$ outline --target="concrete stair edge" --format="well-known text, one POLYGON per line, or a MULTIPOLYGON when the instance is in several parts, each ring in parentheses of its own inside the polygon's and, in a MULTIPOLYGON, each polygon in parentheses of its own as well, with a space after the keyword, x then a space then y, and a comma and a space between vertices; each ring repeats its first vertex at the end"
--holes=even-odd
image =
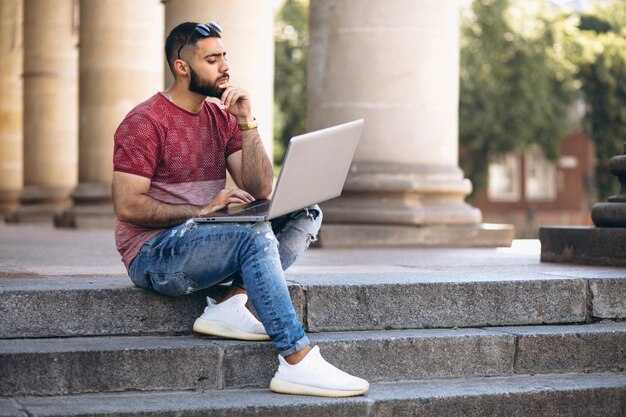
MULTIPOLYGON (((555 277, 477 281, 413 282, 406 276, 388 276, 377 281, 375 277, 354 279, 339 276, 307 283, 306 278, 290 279, 290 292, 297 314, 309 332, 418 328, 432 328, 528 325, 533 324, 582 323, 600 319, 626 319, 626 278, 593 278, 555 277)), ((0 338, 47 337, 87 335, 158 334, 190 332, 192 323, 205 306, 205 296, 211 292, 203 291, 186 297, 174 298, 160 296, 113 280, 106 282, 76 279, 49 286, 49 290, 35 289, 32 280, 25 279, 23 284, 0 281, 0 330, 0 338)))
MULTIPOLYGON (((192 389, 219 390, 231 388, 267 386, 277 367, 276 354, 271 342, 249 342, 190 336, 120 336, 58 339, 26 339, 0 340, 0 396, 23 395, 50 395, 133 390, 179 390, 192 389), (240 361, 245 357, 245 367, 240 361)), ((536 373, 592 372, 626 371, 626 323, 562 326, 537 326, 447 330, 413 330, 324 333, 311 335, 312 342, 319 345, 325 358, 340 368, 374 382, 385 381, 469 377, 536 373)))
POLYGON ((365 396, 340 399, 282 395, 272 393, 266 389, 240 389, 217 392, 189 392, 125 393, 51 397, 17 397, 9 400, 0 398, 0 416, 74 417, 86 415, 108 417, 153 416, 230 416, 234 415, 279 417, 297 415, 302 417, 349 416, 363 416, 374 417, 427 415, 433 417, 448 416, 463 409, 466 417, 491 415, 517 417, 564 415, 575 417, 601 416, 606 417, 622 417, 626 409, 626 373, 616 374, 569 374, 533 376, 523 375, 500 377, 451 379, 373 384, 365 396))

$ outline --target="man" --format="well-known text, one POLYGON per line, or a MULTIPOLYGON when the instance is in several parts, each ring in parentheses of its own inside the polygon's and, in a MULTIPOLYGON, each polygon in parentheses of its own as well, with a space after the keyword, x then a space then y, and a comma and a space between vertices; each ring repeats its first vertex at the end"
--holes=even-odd
POLYGON ((296 317, 282 271, 290 266, 315 238, 322 219, 319 207, 315 206, 268 222, 248 223, 196 224, 192 218, 226 208, 230 204, 241 204, 267 198, 271 194, 273 177, 272 167, 256 128, 248 93, 230 83, 226 53, 220 34, 222 30, 217 23, 201 24, 187 22, 175 27, 166 39, 165 54, 175 80, 170 88, 153 96, 133 109, 125 118, 115 133, 113 195, 116 217, 116 244, 134 285, 169 296, 179 296, 232 280, 232 285, 219 304, 209 297, 205 312, 193 323, 196 332, 217 336, 247 340, 272 340, 279 353, 279 367, 269 387, 275 392, 338 397, 358 395, 368 391, 367 381, 350 375, 327 363, 320 354, 318 347, 311 348, 309 340, 296 317), (225 191, 227 169, 239 188, 225 191), (260 323, 245 306, 248 296, 260 319, 260 323), (208 96, 220 99, 221 105, 205 101, 208 96))

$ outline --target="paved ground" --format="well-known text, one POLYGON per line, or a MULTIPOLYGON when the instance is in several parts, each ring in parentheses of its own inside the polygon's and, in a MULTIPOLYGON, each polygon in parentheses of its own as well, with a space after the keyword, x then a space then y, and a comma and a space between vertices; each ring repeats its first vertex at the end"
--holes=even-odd
MULTIPOLYGON (((596 267, 543 263, 539 261, 540 245, 537 240, 516 240, 511 248, 474 249, 408 248, 363 249, 311 249, 289 270, 289 274, 305 274, 326 275, 349 274, 402 275, 406 274, 427 276, 436 275, 450 271, 454 276, 479 279, 502 279, 509 275, 530 274, 598 278, 623 277, 626 270, 622 268, 596 267)), ((0 224, 0 278, 23 277, 78 277, 82 276, 125 277, 126 273, 114 245, 113 231, 81 231, 65 229, 56 229, 49 225, 10 225, 0 224)))

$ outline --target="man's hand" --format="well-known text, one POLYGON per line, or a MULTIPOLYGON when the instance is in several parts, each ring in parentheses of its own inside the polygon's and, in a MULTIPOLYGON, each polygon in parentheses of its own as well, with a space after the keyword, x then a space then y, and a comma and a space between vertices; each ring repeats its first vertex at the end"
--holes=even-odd
POLYGON ((255 201, 254 197, 247 192, 241 189, 233 189, 231 190, 223 190, 218 193, 211 203, 201 209, 199 214, 200 216, 212 213, 225 208, 231 204, 246 204, 255 201))
POLYGON ((221 96, 220 101, 227 109, 230 113, 239 119, 246 120, 251 117, 251 103, 249 95, 246 91, 238 87, 233 86, 227 82, 219 86, 226 89, 221 96))

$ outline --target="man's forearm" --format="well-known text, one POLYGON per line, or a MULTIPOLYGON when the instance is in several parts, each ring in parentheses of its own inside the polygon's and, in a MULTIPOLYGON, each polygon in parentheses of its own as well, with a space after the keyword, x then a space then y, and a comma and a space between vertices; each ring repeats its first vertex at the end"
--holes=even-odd
POLYGON ((242 132, 242 178, 243 188, 257 199, 266 198, 271 194, 273 181, 273 171, 271 162, 266 152, 261 139, 258 133, 257 129, 250 129, 242 132))
POLYGON ((180 224, 189 219, 198 215, 200 208, 196 206, 185 204, 169 204, 161 202, 147 195, 146 194, 133 196, 132 201, 127 202, 125 210, 116 210, 117 217, 122 221, 142 226, 158 228, 168 228, 180 224))

